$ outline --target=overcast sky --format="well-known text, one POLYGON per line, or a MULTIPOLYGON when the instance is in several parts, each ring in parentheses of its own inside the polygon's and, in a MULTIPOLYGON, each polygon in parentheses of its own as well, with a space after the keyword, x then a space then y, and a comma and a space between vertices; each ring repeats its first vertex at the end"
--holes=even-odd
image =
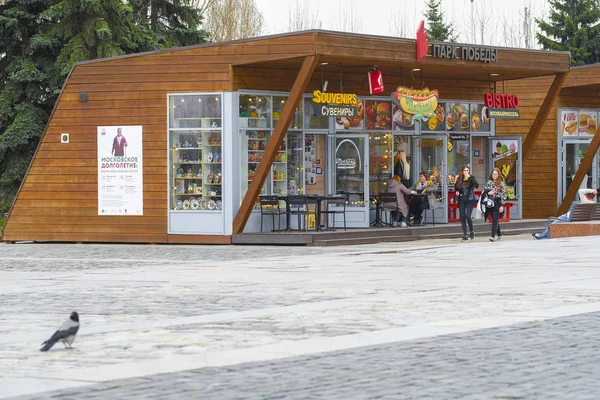
MULTIPOLYGON (((414 38, 418 23, 424 18, 425 0, 379 0, 375 2, 365 0, 255 0, 265 19, 265 35, 289 31, 289 11, 307 7, 308 20, 317 19, 322 25, 323 29, 352 31, 348 26, 355 26, 360 33, 400 36, 414 38), (354 23, 344 23, 344 21, 354 20, 354 23)), ((472 7, 476 27, 484 26, 484 44, 517 46, 523 23, 521 17, 524 7, 529 6, 536 18, 548 14, 548 0, 473 0, 473 8, 470 0, 442 0, 442 4, 447 20, 454 21, 460 42, 472 43, 472 7), (514 38, 508 38, 507 32, 514 32, 514 38)), ((481 29, 477 29, 475 33, 477 43, 481 43, 481 29)))

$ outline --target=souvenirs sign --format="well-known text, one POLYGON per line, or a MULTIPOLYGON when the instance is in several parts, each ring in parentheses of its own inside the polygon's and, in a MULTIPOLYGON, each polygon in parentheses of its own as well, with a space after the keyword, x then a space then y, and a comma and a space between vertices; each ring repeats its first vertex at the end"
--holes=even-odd
POLYGON ((421 120, 435 115, 435 111, 438 106, 439 93, 438 90, 431 90, 427 88, 421 90, 417 90, 400 86, 396 90, 392 95, 392 101, 406 113, 414 115, 414 119, 421 120))
POLYGON ((319 90, 315 90, 313 93, 312 103, 323 106, 315 107, 315 111, 318 116, 349 117, 356 117, 358 114, 357 103, 358 105, 356 94, 332 93, 323 92, 319 90))

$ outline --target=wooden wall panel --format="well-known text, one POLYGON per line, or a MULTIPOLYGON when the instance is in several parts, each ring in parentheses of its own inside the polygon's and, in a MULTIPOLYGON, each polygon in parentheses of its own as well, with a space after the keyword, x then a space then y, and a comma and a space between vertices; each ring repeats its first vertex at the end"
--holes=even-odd
MULTIPOLYGON (((291 38, 275 38, 254 42, 244 41, 224 46, 198 47, 79 64, 74 68, 62 92, 4 229, 3 239, 9 241, 25 240, 48 241, 131 242, 179 242, 177 235, 167 235, 168 180, 167 153, 167 93, 229 91, 231 87, 230 65, 241 62, 253 62, 292 57, 314 53, 314 34, 308 33, 291 38), (97 126, 143 125, 143 139, 144 216, 123 217, 97 216, 97 126), (70 144, 60 144, 60 133, 70 133, 70 144), (79 92, 87 93, 87 102, 79 103, 79 92)), ((217 243, 230 242, 220 236, 214 238, 217 243)), ((195 236, 191 242, 205 242, 195 236)))

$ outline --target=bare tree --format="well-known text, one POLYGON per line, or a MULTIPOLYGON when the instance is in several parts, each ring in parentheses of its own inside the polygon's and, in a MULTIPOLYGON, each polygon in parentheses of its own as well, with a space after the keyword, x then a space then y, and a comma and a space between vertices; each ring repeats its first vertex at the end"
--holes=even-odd
POLYGON ((535 17, 535 10, 531 7, 531 3, 527 3, 519 13, 518 19, 503 17, 503 26, 502 30, 503 34, 504 42, 499 44, 506 46, 531 49, 536 48, 535 37, 536 30, 535 17))
POLYGON ((303 4, 300 4, 299 0, 295 0, 295 3, 290 5, 290 8, 288 12, 288 22, 287 27, 284 28, 284 31, 289 32, 301 31, 311 29, 322 29, 322 23, 318 17, 318 10, 310 10, 307 0, 305 0, 303 4))
POLYGON ((352 32, 357 33, 362 31, 363 26, 363 22, 362 17, 356 11, 354 4, 354 0, 351 0, 349 3, 349 8, 344 6, 344 4, 348 4, 348 2, 341 3, 343 2, 339 0, 337 1, 339 2, 338 9, 342 11, 339 14, 339 18, 337 22, 334 27, 336 30, 344 32, 352 32))
POLYGON ((484 0, 479 0, 475 2, 471 0, 470 4, 471 6, 470 16, 463 28, 463 32, 469 43, 477 44, 489 44, 494 42, 495 34, 495 29, 493 29, 492 24, 494 20, 494 14, 492 8, 492 2, 488 2, 484 3, 484 0))
POLYGON ((201 6, 206 7, 206 19, 205 28, 210 32, 212 41, 217 42, 226 41, 258 36, 262 33, 264 23, 264 19, 254 0, 200 0, 201 6))
POLYGON ((206 15, 208 11, 217 0, 192 0, 192 4, 195 8, 199 10, 201 15, 206 16, 206 15))
POLYGON ((409 20, 408 11, 406 6, 407 2, 400 2, 400 6, 396 9, 391 11, 389 21, 389 30, 392 36, 406 38, 409 33, 409 20))

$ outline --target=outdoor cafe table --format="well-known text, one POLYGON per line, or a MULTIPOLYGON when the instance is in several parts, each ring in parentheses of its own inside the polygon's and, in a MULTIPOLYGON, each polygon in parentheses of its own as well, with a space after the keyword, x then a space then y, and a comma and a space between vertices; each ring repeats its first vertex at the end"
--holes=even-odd
MULTIPOLYGON (((322 202, 328 200, 332 200, 341 198, 345 197, 342 195, 317 195, 312 194, 308 195, 305 195, 308 204, 315 204, 315 225, 317 231, 322 231, 320 219, 322 207, 322 202)), ((289 196, 283 195, 278 197, 278 199, 286 203, 286 231, 290 231, 291 219, 289 200, 289 196)), ((326 228, 327 226, 327 219, 326 221, 326 228)))

